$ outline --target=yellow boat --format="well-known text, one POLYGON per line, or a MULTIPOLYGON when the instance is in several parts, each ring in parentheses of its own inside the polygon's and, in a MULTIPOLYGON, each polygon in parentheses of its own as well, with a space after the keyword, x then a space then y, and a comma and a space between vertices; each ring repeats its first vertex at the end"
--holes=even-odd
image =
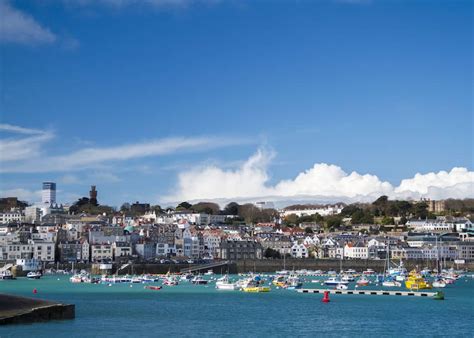
POLYGON ((419 274, 414 270, 412 271, 411 271, 406 281, 405 280, 405 285, 407 289, 413 289, 417 290, 424 289, 431 289, 432 285, 428 282, 419 274))
POLYGON ((282 287, 286 286, 286 278, 283 276, 277 276, 273 281, 272 283, 273 285, 278 287, 282 287))
POLYGON ((255 293, 262 292, 270 292, 271 288, 266 286, 253 286, 251 287, 244 287, 242 290, 245 292, 255 293))

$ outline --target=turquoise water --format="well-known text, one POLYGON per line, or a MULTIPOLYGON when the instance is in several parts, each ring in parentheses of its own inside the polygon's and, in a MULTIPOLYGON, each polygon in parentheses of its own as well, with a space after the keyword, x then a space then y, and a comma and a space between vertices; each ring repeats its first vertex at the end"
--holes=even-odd
MULTIPOLYGON (((69 276, 46 276, 39 280, 18 279, 14 281, 0 281, 0 292, 41 298, 76 304, 76 320, 0 327, 0 337, 93 337, 206 336, 226 337, 237 336, 385 336, 445 336, 474 337, 474 278, 463 279, 445 288, 446 300, 440 301, 420 297, 378 296, 357 296, 331 295, 331 302, 327 304, 321 302, 322 294, 301 294, 290 290, 274 289, 269 293, 252 294, 235 291, 218 291, 212 286, 197 286, 184 283, 174 287, 165 287, 159 291, 145 290, 141 284, 116 284, 111 286, 88 284, 73 284, 68 281, 69 276), (35 297, 32 293, 34 287, 39 291, 35 297)), ((303 287, 314 288, 318 284, 308 283, 303 287)))

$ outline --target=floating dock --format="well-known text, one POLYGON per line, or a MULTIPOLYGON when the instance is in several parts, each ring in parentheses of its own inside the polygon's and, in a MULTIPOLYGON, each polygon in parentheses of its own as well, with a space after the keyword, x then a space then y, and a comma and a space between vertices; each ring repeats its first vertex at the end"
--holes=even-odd
POLYGON ((444 296, 443 292, 430 292, 408 291, 399 291, 377 290, 346 290, 324 289, 298 289, 297 292, 302 293, 318 293, 322 294, 326 292, 330 294, 351 295, 364 295, 387 296, 403 296, 422 297, 426 297, 435 299, 439 300, 443 300, 444 296))

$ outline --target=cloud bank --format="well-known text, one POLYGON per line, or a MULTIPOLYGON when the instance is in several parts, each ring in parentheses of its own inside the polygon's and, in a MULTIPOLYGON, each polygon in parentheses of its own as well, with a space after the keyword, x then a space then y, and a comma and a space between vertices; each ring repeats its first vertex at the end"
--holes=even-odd
POLYGON ((398 186, 394 186, 390 183, 370 174, 360 174, 356 172, 347 173, 341 167, 324 163, 316 163, 312 168, 300 173, 292 179, 283 180, 273 185, 269 184, 268 166, 275 154, 260 149, 242 165, 235 170, 226 170, 213 165, 179 173, 178 182, 173 194, 166 196, 162 201, 167 202, 203 200, 237 200, 241 201, 262 199, 273 201, 296 199, 301 200, 350 201, 370 201, 382 195, 386 195, 393 198, 418 199, 422 197, 427 197, 435 199, 474 197, 474 173, 465 168, 453 168, 450 172, 442 171, 437 173, 417 174, 412 178, 402 180, 398 186))
POLYGON ((29 45, 46 44, 54 43, 56 40, 56 35, 52 33, 49 29, 42 26, 31 16, 11 6, 8 1, 2 0, 0 3, 0 42, 7 43, 16 43, 29 45))

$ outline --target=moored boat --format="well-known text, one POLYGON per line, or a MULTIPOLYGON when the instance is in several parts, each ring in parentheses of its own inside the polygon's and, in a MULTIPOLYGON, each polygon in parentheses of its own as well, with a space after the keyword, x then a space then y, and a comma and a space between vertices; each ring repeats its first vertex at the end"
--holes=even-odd
POLYGON ((337 278, 338 277, 332 277, 323 282, 326 285, 333 285, 346 284, 346 285, 350 282, 342 280, 337 278))
POLYGON ((32 272, 28 272, 27 277, 29 279, 40 279, 42 275, 41 272, 37 271, 30 271, 32 272))

